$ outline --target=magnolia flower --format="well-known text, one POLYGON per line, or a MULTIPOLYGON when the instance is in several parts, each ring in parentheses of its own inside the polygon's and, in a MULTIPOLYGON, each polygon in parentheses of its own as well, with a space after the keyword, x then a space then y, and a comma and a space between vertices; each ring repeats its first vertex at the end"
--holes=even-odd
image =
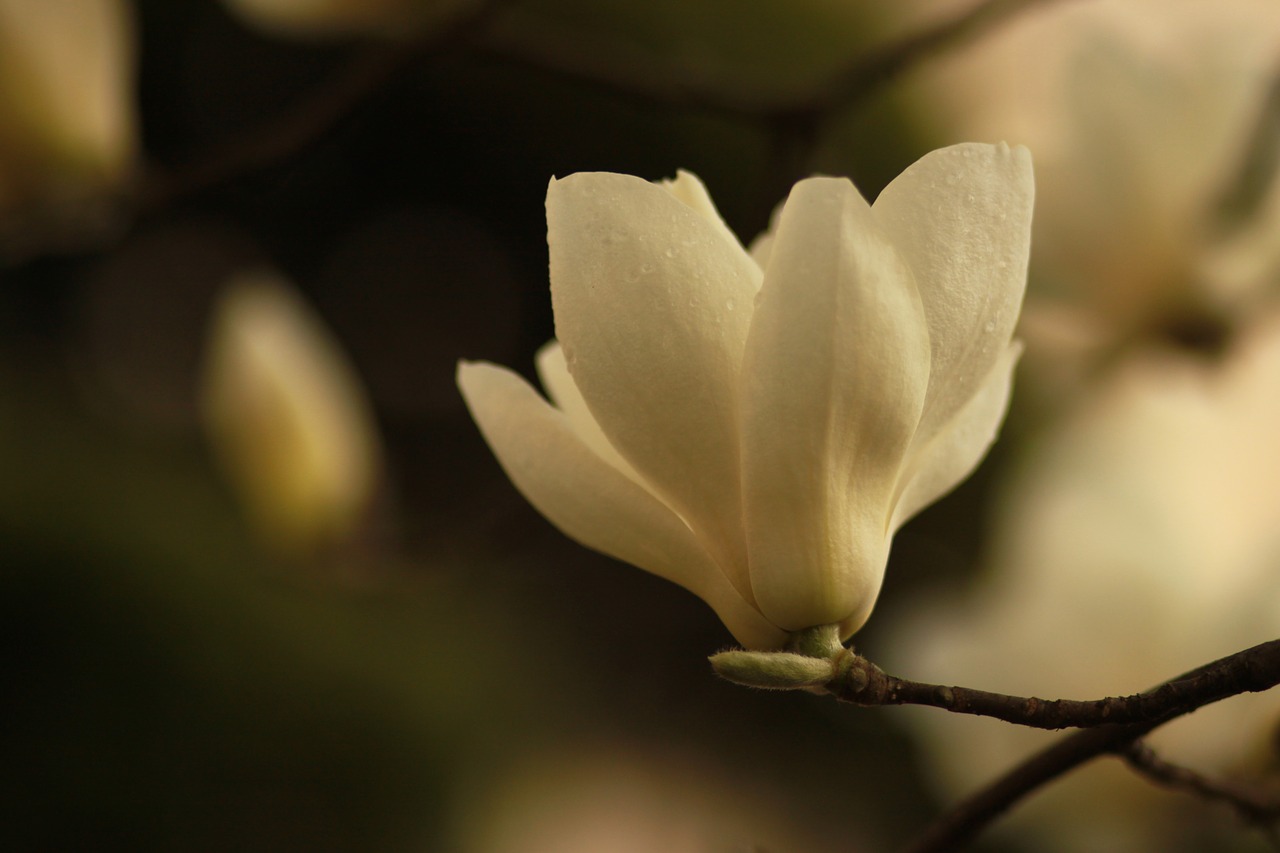
POLYGON ((1010 341, 1024 289, 1033 188, 1026 149, 968 144, 932 152, 905 171, 870 206, 847 179, 820 177, 798 182, 767 233, 748 253, 720 219, 703 185, 688 172, 659 185, 616 173, 583 173, 550 182, 547 199, 551 286, 557 338, 538 354, 538 369, 551 404, 515 373, 490 363, 460 363, 458 384, 482 432, 516 487, 560 530, 585 545, 683 585, 711 605, 740 643, 753 648, 778 648, 791 632, 835 623, 846 638, 867 620, 881 585, 892 535, 902 523, 964 478, 984 455, 1004 414, 1019 346, 1010 341))
POLYGON ((214 447, 254 522, 268 544, 286 556, 304 555, 349 536, 363 519, 373 498, 380 474, 380 446, 371 409, 356 373, 322 322, 292 289, 270 274, 243 276, 231 283, 217 305, 209 343, 203 390, 204 413, 214 447))

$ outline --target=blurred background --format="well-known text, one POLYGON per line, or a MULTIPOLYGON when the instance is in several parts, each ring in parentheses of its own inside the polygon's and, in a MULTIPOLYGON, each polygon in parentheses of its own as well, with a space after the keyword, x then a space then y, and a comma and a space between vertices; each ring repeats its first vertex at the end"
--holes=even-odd
MULTIPOLYGON (((506 480, 467 414, 452 380, 458 358, 491 359, 533 376, 533 353, 552 336, 543 199, 550 176, 602 169, 661 179, 682 168, 699 174, 739 238, 751 241, 794 180, 816 172, 851 176, 868 198, 927 150, 956 141, 1010 141, 1032 149, 1038 186, 1030 286, 1020 334, 1027 346, 1004 436, 977 475, 899 532, 878 610, 855 640, 860 651, 902 676, 1064 699, 1128 693, 1280 633, 1280 8, 1268 0, 1060 0, 881 4, 856 0, 185 0, 0 0, 0 601, 5 685, 0 846, 12 850, 630 851, 881 851, 900 846, 942 809, 1053 737, 925 709, 853 709, 816 696, 751 692, 714 679, 704 658, 733 642, 709 608, 679 588, 576 546, 539 517, 506 480)), ((976 850, 1260 850, 1266 840, 1223 807, 1155 788, 1108 760, 1041 794, 980 842, 976 850)), ((1153 741, 1164 757, 1253 787, 1274 784, 1279 697, 1237 697, 1168 727, 1153 741)))

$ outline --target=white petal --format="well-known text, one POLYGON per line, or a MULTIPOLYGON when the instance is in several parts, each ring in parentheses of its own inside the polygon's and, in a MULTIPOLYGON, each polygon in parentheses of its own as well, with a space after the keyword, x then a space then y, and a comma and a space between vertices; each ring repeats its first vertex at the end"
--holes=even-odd
POLYGON ((583 545, 639 567, 686 587, 708 603, 738 640, 750 648, 774 648, 784 643, 785 634, 770 624, 738 594, 702 548, 688 527, 657 499, 593 453, 576 435, 565 416, 545 401, 523 379, 507 369, 491 364, 462 362, 458 369, 458 384, 470 410, 487 442, 517 489, 557 528, 583 545))
POLYGON ((609 441, 663 500, 691 525, 745 598, 750 596, 741 523, 737 423, 739 371, 760 271, 739 244, 667 190, 632 176, 588 172, 550 183, 547 199, 552 294, 557 333, 578 390, 609 441))
POLYGON ((914 272, 928 321, 933 354, 930 384, 916 444, 930 441, 979 389, 1010 341, 1025 288, 1034 190, 1029 153, 1024 148, 1001 145, 963 144, 934 151, 920 159, 886 187, 874 204, 874 215, 914 272))
POLYGON ((774 240, 774 235, 771 230, 761 233, 751 244, 749 248, 749 253, 753 259, 762 270, 766 269, 768 264, 772 249, 774 240))
POLYGON ((660 185, 687 206, 699 214, 728 240, 738 244, 737 238, 724 222, 704 185, 696 175, 685 170, 677 170, 677 178, 661 180, 660 185))
POLYGON ((1006 413, 1012 388, 1013 372, 1022 350, 1021 344, 1016 342, 1004 349, 1001 357, 979 390, 943 429, 928 443, 914 448, 899 487, 901 494, 895 509, 891 529, 895 530, 918 512, 948 492, 969 475, 985 456, 995 438, 1006 413))
POLYGON ((875 223, 870 208, 847 179, 816 178, 795 185, 782 215, 753 321, 743 369, 744 488, 752 587, 760 610, 773 622, 789 630, 843 621, 857 628, 869 613, 882 580, 888 545, 891 503, 903 457, 919 417, 928 380, 929 344, 922 305, 908 269, 875 223))
POLYGON ((562 347, 554 338, 538 351, 535 361, 539 377, 547 393, 556 406, 566 417, 575 434, 598 456, 639 484, 643 485, 643 481, 628 462, 619 455, 592 416, 568 371, 562 347))

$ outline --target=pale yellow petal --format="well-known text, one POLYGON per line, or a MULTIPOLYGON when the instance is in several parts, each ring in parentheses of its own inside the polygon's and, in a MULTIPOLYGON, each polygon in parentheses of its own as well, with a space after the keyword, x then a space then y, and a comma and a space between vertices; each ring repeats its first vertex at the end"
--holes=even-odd
POLYGON ((547 200, 552 295, 557 334, 576 386, 607 439, 664 501, 692 526, 745 598, 750 596, 741 523, 738 445, 738 377, 760 271, 743 248, 701 214, 663 188, 634 177, 607 173, 583 173, 550 183, 547 200))
POLYGON ((565 415, 546 402, 523 379, 506 369, 492 364, 462 362, 458 370, 458 383, 470 410, 487 442, 517 489, 557 528, 583 545, 656 574, 687 588, 709 604, 740 643, 752 648, 774 648, 784 643, 785 634, 767 621, 739 595, 680 518, 654 496, 595 454, 578 436, 565 415))
POLYGON ((743 371, 744 486, 752 587, 762 613, 789 631, 842 621, 855 628, 868 616, 881 584, 888 549, 891 503, 901 464, 919 417, 929 376, 929 341, 921 302, 909 270, 875 222, 869 206, 848 180, 818 177, 796 184, 782 213, 751 330, 743 371))
POLYGON ((895 530, 922 509, 950 491, 973 471, 985 456, 995 438, 1006 413, 1012 388, 1013 372, 1022 350, 1021 344, 1016 343, 1008 347, 976 394, 930 442, 914 448, 899 486, 900 496, 895 507, 891 529, 895 530))
POLYGON ((566 417, 575 434, 597 455, 634 481, 643 485, 642 480, 631 465, 616 451, 592 416, 568 371, 562 347, 554 338, 539 350, 535 359, 538 375, 545 391, 556 406, 566 417))
POLYGON ((932 151, 907 169, 884 189, 875 203, 873 213, 915 275, 930 330, 932 367, 925 408, 915 440, 917 447, 931 441, 979 389, 1005 351, 1013 333, 1025 289, 1034 188, 1030 157, 1025 148, 969 143, 932 151))

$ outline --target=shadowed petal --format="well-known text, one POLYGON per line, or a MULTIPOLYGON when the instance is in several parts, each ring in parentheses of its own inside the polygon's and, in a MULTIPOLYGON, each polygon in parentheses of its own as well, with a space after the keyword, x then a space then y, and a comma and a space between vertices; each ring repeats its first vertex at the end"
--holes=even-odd
POLYGON ((1012 388, 1013 372, 1022 350, 1019 342, 1005 348, 999 360, 977 393, 930 442, 913 449, 899 486, 900 494, 895 508, 891 528, 893 532, 919 511, 948 492, 969 475, 985 456, 994 440, 1006 413, 1012 388))
POLYGON ((689 523, 743 596, 750 600, 740 506, 738 428, 738 375, 760 271, 740 245, 706 217, 664 188, 632 176, 584 172, 550 183, 547 200, 552 295, 557 331, 573 381, 603 433, 657 495, 689 523))
POLYGON ((740 643, 752 648, 774 648, 784 643, 785 634, 769 623, 738 594, 679 517, 633 481, 599 457, 578 437, 566 416, 546 402, 523 379, 506 369, 488 363, 459 363, 458 384, 478 426, 509 477, 526 499, 562 532, 583 545, 639 567, 687 588, 709 604, 740 643))
POLYGON ((632 466, 617 452, 594 419, 568 371, 562 347, 554 338, 538 351, 535 362, 539 378, 546 392, 554 404, 566 417, 575 434, 597 455, 636 482, 643 486, 642 480, 632 466))
POLYGON ((817 178, 796 184, 781 215, 751 329, 743 369, 744 501, 751 558, 750 573, 757 604, 770 621, 790 631, 843 620, 856 629, 869 613, 879 589, 887 556, 889 513, 900 466, 919 417, 929 377, 929 341, 921 303, 910 271, 875 224, 870 208, 847 179, 817 178))
POLYGON ((677 178, 661 180, 660 185, 675 197, 699 214, 729 241, 739 243, 737 238, 724 222, 704 185, 696 175, 684 170, 677 170, 677 178))

